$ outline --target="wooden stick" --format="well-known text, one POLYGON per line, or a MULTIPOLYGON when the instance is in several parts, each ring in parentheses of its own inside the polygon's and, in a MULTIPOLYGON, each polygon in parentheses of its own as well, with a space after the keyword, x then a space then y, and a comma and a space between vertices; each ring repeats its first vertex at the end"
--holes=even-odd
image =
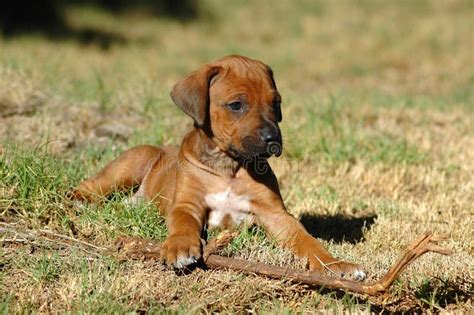
MULTIPOLYGON (((222 234, 217 238, 210 241, 204 252, 203 259, 206 267, 210 269, 222 269, 233 270, 249 274, 255 274, 277 279, 286 279, 292 281, 311 285, 315 285, 333 289, 341 289, 362 294, 373 295, 386 290, 406 267, 416 259, 429 251, 449 256, 452 252, 450 250, 437 246, 436 243, 447 238, 443 237, 435 236, 428 232, 408 246, 398 260, 383 278, 373 283, 366 283, 329 276, 308 271, 304 271, 270 265, 263 263, 225 257, 215 254, 216 250, 228 244, 232 239, 232 234, 222 234)), ((159 259, 160 247, 159 243, 144 239, 124 237, 118 239, 115 245, 114 251, 118 251, 124 259, 130 258, 159 259)))
MULTIPOLYGON (((285 279, 296 282, 320 286, 332 289, 341 289, 362 294, 373 295, 386 290, 406 267, 425 253, 432 252, 451 256, 451 251, 436 245, 440 241, 444 241, 446 237, 436 236, 429 232, 416 240, 404 251, 398 260, 383 278, 373 283, 366 283, 329 276, 312 272, 274 266, 268 264, 218 256, 216 252, 230 243, 237 232, 224 231, 215 238, 211 239, 204 250, 203 261, 206 267, 210 269, 226 269, 238 271, 248 274, 255 274, 277 279, 285 279)), ((104 252, 116 255, 123 259, 160 259, 160 242, 134 237, 123 237, 117 239, 114 246, 104 252)), ((74 242, 78 245, 83 245, 95 250, 104 249, 92 244, 63 235, 45 230, 20 232, 11 224, 0 222, 0 233, 14 233, 14 237, 10 239, 3 238, 2 242, 30 242, 34 243, 37 238, 65 246, 78 248, 90 254, 101 256, 99 252, 92 252, 83 248, 66 243, 64 241, 54 240, 44 236, 45 234, 52 237, 74 242)))

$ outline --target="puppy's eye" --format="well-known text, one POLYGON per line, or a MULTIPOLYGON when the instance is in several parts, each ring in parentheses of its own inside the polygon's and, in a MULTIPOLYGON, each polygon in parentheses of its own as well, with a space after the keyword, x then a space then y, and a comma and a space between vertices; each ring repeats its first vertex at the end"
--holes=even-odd
POLYGON ((275 110, 279 110, 281 106, 281 102, 280 101, 276 101, 273 103, 273 107, 275 110))
POLYGON ((236 102, 229 103, 227 106, 233 111, 237 111, 241 110, 242 106, 242 103, 239 101, 234 101, 236 102))

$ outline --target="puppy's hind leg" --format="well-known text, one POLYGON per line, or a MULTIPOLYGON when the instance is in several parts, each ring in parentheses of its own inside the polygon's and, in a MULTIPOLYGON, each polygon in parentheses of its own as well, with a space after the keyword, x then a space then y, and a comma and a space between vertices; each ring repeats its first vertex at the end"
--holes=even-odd
POLYGON ((72 199, 80 201, 96 202, 110 194, 113 191, 130 189, 135 186, 140 185, 150 168, 162 157, 163 153, 162 149, 154 146, 146 145, 142 145, 127 150, 114 160, 109 163, 94 176, 81 182, 76 189, 74 189, 71 195, 72 199))

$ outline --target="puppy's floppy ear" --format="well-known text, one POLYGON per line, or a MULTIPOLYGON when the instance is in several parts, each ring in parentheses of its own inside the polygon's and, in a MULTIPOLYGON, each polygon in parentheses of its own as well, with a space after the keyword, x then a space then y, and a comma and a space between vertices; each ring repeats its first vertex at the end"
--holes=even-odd
MULTIPOLYGON (((266 70, 271 82, 273 88, 277 91, 276 83, 275 82, 274 78, 274 74, 272 70, 269 66, 265 65, 266 70)), ((279 104, 277 108, 275 108, 276 113, 275 113, 277 121, 280 122, 282 121, 282 115, 280 105, 279 107, 279 104)), ((279 99, 278 104, 282 103, 281 102, 281 98, 279 96, 279 99)))
POLYGON ((193 72, 187 77, 173 86, 171 93, 171 97, 174 103, 182 110, 191 117, 193 118, 197 127, 202 127, 204 126, 209 115, 209 89, 212 78, 216 76, 222 68, 218 66, 206 65, 200 69, 193 72))

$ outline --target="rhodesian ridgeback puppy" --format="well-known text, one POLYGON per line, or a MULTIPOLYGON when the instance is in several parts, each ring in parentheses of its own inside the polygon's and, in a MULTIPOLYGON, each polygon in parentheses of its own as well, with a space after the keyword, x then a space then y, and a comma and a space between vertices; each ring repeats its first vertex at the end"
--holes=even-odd
POLYGON ((166 218, 169 234, 162 247, 161 256, 169 267, 181 268, 196 263, 202 254, 202 233, 205 228, 230 228, 256 223, 264 227, 267 233, 283 246, 292 250, 295 254, 308 260, 310 269, 320 272, 330 270, 341 276, 345 275, 358 279, 365 279, 365 272, 357 265, 336 259, 323 247, 321 243, 307 232, 301 223, 288 213, 281 196, 277 180, 267 160, 271 155, 280 156, 282 148, 282 139, 278 123, 282 121, 281 98, 274 81, 272 70, 262 62, 234 55, 203 66, 175 85, 172 90, 171 97, 175 104, 194 120, 194 126, 185 136, 180 147, 160 147, 144 145, 130 149, 111 162, 95 176, 82 182, 72 194, 76 200, 94 201, 118 189, 128 189, 139 186, 133 200, 141 198, 154 202, 166 218))

